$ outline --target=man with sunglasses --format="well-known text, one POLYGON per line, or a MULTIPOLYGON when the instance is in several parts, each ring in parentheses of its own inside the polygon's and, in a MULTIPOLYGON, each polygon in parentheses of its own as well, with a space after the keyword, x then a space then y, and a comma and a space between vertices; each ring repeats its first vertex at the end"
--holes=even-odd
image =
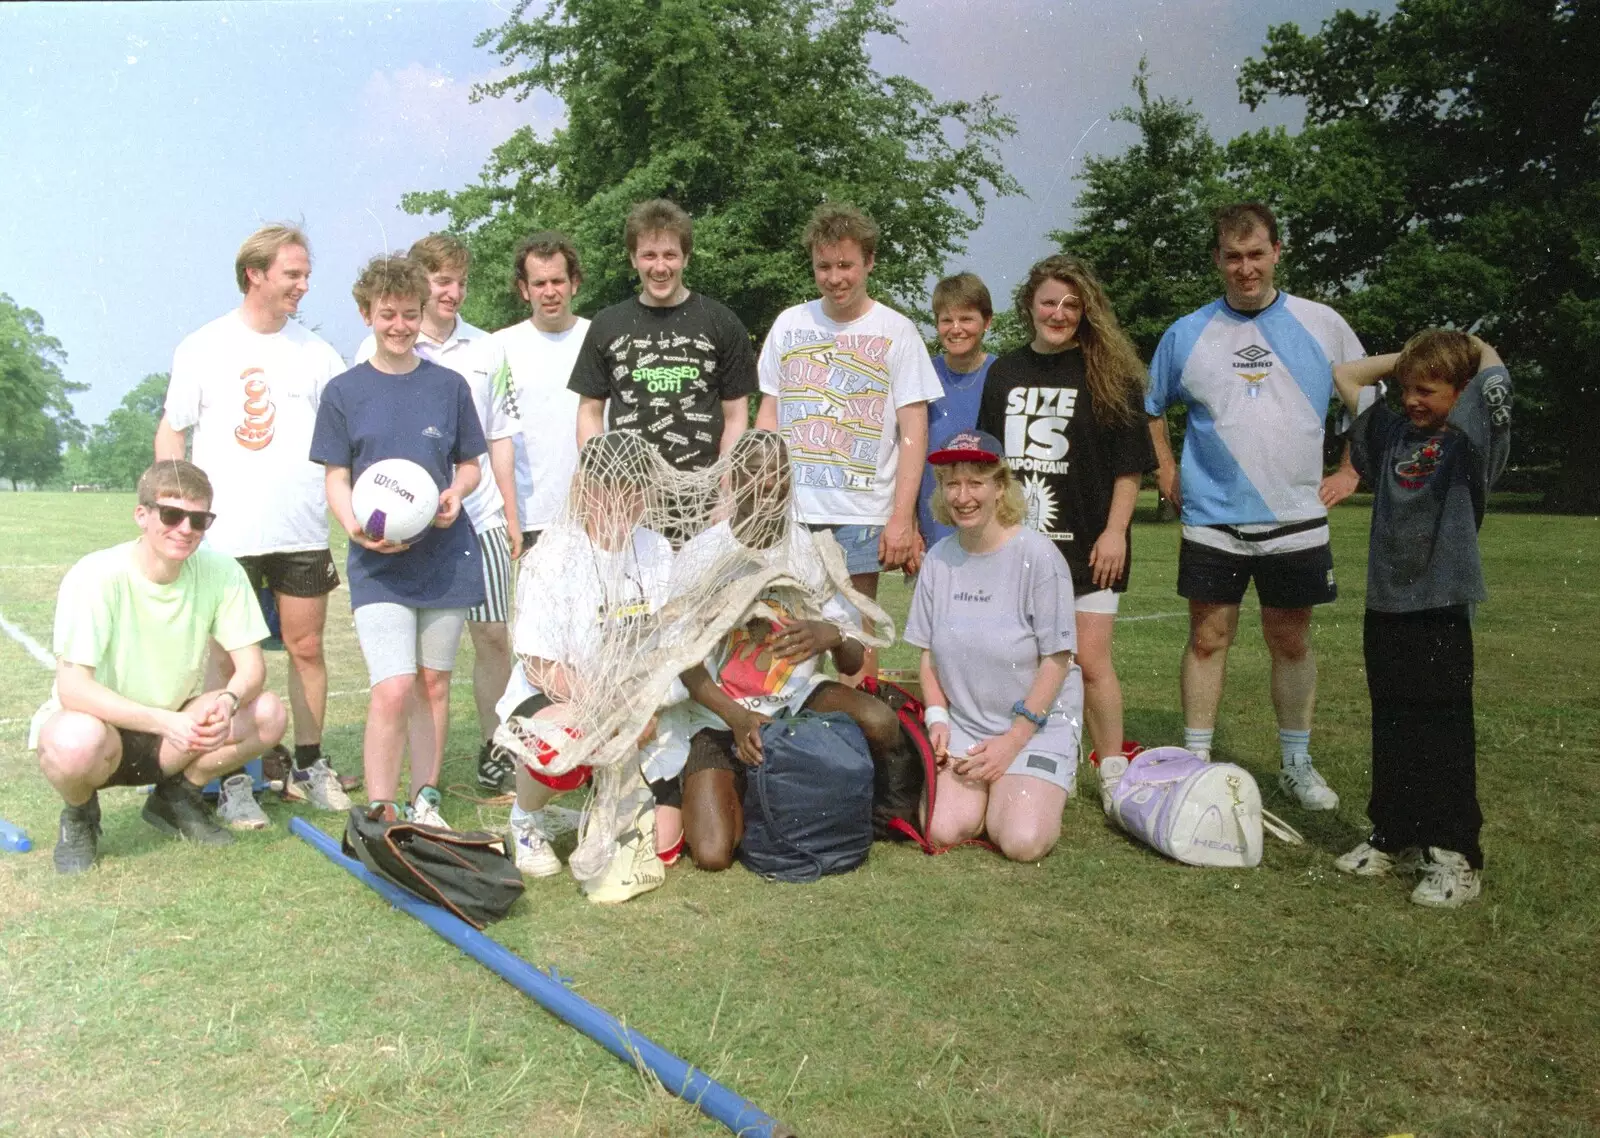
POLYGON ((55 618, 56 680, 50 697, 34 716, 30 738, 45 776, 65 800, 53 859, 59 873, 83 872, 97 858, 100 824, 98 789, 103 786, 155 784, 141 811, 145 820, 164 833, 203 845, 227 845, 233 840, 201 796, 208 781, 225 777, 278 743, 288 720, 283 702, 263 689, 265 622, 244 570, 235 559, 200 544, 213 519, 211 485, 203 470, 183 460, 159 461, 140 477, 134 519, 141 532, 137 540, 84 556, 62 579, 55 618), (209 648, 214 640, 228 656, 233 671, 225 686, 203 691, 209 648))

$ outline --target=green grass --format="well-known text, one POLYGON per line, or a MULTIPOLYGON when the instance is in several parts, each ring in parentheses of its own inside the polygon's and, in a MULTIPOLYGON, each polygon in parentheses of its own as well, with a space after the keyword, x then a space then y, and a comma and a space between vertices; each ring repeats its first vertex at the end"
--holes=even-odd
MULTIPOLYGON (((1198 871, 1166 863, 1107 828, 1092 794, 1069 803, 1060 846, 1041 865, 1014 865, 973 849, 938 858, 880 845, 860 872, 805 887, 674 868, 664 889, 613 910, 588 905, 566 876, 537 882, 492 936, 536 964, 556 964, 581 993, 809 1135, 1575 1135, 1600 1133, 1600 998, 1595 981, 1600 803, 1600 521, 1492 511, 1482 534, 1492 597, 1477 618, 1479 763, 1488 869, 1482 901, 1454 914, 1410 907, 1401 882, 1341 879, 1329 859, 1363 836, 1369 760, 1360 632, 1367 509, 1336 510, 1333 535, 1343 598, 1316 614, 1321 683, 1313 750, 1344 802, 1335 815, 1304 815, 1275 789, 1276 746, 1256 615, 1247 611, 1232 659, 1217 752, 1257 771, 1268 803, 1307 833, 1306 848, 1272 844, 1257 872, 1198 871)), ((48 691, 49 673, 8 637, 0 637, 0 814, 29 828, 41 848, 25 856, 0 854, 0 1134, 711 1135, 721 1132, 288 835, 289 807, 269 802, 274 828, 216 852, 169 843, 140 821, 134 791, 107 791, 101 864, 88 876, 57 879, 48 859, 59 805, 24 748, 26 719, 48 691)), ((131 535, 129 496, 0 495, 0 614, 48 647, 57 582, 77 555, 131 535)), ((1136 526, 1134 586, 1116 637, 1131 735, 1153 742, 1179 739, 1176 669, 1186 626, 1174 591, 1176 527, 1136 526)), ((342 592, 330 617, 330 750, 338 767, 357 768, 364 676, 342 592)), ((470 691, 459 685, 446 783, 471 781, 470 691)), ((500 824, 504 812, 448 797, 445 812, 456 825, 500 824)), ((908 594, 891 579, 884 596, 900 616, 908 594)), ((896 647, 884 664, 908 667, 912 656, 896 647)))

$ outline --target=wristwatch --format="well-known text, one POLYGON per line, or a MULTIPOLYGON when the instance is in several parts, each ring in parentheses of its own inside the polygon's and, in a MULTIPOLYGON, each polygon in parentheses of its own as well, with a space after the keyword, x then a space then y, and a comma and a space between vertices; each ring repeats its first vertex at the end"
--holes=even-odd
POLYGON ((234 713, 237 713, 242 702, 238 694, 230 689, 225 689, 219 693, 219 698, 226 697, 231 697, 234 705, 234 713))
POLYGON ((1013 715, 1022 717, 1029 721, 1038 729, 1042 729, 1046 726, 1048 719, 1048 714, 1037 714, 1028 709, 1022 700, 1018 700, 1011 709, 1013 715))

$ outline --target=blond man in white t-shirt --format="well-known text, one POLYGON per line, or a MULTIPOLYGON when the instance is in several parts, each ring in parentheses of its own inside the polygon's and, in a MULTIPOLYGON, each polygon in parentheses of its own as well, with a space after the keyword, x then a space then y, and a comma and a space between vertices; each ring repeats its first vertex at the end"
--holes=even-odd
MULTIPOLYGON (((270 588, 278 605, 283 643, 290 657, 289 692, 296 749, 285 793, 323 809, 346 810, 350 801, 320 750, 328 691, 323 642, 328 596, 340 582, 330 554, 326 498, 321 468, 309 460, 311 436, 324 386, 346 366, 336 350, 292 318, 309 287, 311 260, 306 235, 295 226, 279 224, 262 227, 243 243, 235 260, 236 280, 243 297, 239 307, 184 338, 175 351, 164 411, 155 439, 156 460, 183 459, 192 440, 193 462, 205 471, 215 489, 216 525, 205 534, 207 547, 238 559, 255 590, 270 588)), ((248 777, 240 774, 224 786, 224 819, 241 828, 263 827, 267 820, 251 798, 248 777)), ((232 669, 227 655, 215 651, 212 658, 225 677, 232 669)))
MULTIPOLYGON (((466 296, 471 263, 469 250, 459 239, 447 234, 432 234, 415 241, 406 255, 427 271, 430 288, 414 350, 417 356, 459 373, 468 384, 489 451, 479 459, 480 477, 477 488, 462 501, 480 548, 486 601, 468 610, 467 629, 474 647, 473 688, 481 735, 477 779, 483 789, 500 792, 511 788, 511 772, 495 761, 488 741, 499 722, 493 709, 512 671, 509 628, 513 564, 522 549, 514 470, 515 440, 521 429, 509 388, 509 371, 503 350, 493 336, 461 319, 458 312, 466 296)), ((377 344, 370 333, 356 351, 356 364, 372 358, 377 344)), ((414 714, 423 715, 421 700, 414 714)))
MULTIPOLYGON (((867 295, 867 279, 874 266, 879 227, 859 209, 838 203, 825 203, 814 212, 801 238, 810 253, 819 299, 787 309, 774 321, 757 360, 761 398, 756 427, 782 433, 793 463, 795 505, 799 519, 814 530, 829 529, 843 549, 854 588, 875 599, 880 569, 904 565, 918 548, 917 500, 927 448, 928 403, 944 394, 920 333, 910 319, 867 295)), ((877 674, 876 651, 868 648, 859 676, 877 674)))

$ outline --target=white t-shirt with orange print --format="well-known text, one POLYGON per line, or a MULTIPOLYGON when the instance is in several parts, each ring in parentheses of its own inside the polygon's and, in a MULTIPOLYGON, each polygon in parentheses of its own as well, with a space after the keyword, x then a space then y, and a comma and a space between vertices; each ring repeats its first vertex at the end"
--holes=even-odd
POLYGON ((342 357, 328 343, 292 319, 278 333, 260 334, 247 327, 236 309, 186 337, 175 351, 165 406, 165 419, 175 430, 193 429, 192 461, 208 474, 214 489, 212 509, 218 517, 205 538, 209 547, 235 557, 326 549, 330 543, 323 467, 309 460, 311 439, 323 390, 329 380, 347 369, 342 357))

